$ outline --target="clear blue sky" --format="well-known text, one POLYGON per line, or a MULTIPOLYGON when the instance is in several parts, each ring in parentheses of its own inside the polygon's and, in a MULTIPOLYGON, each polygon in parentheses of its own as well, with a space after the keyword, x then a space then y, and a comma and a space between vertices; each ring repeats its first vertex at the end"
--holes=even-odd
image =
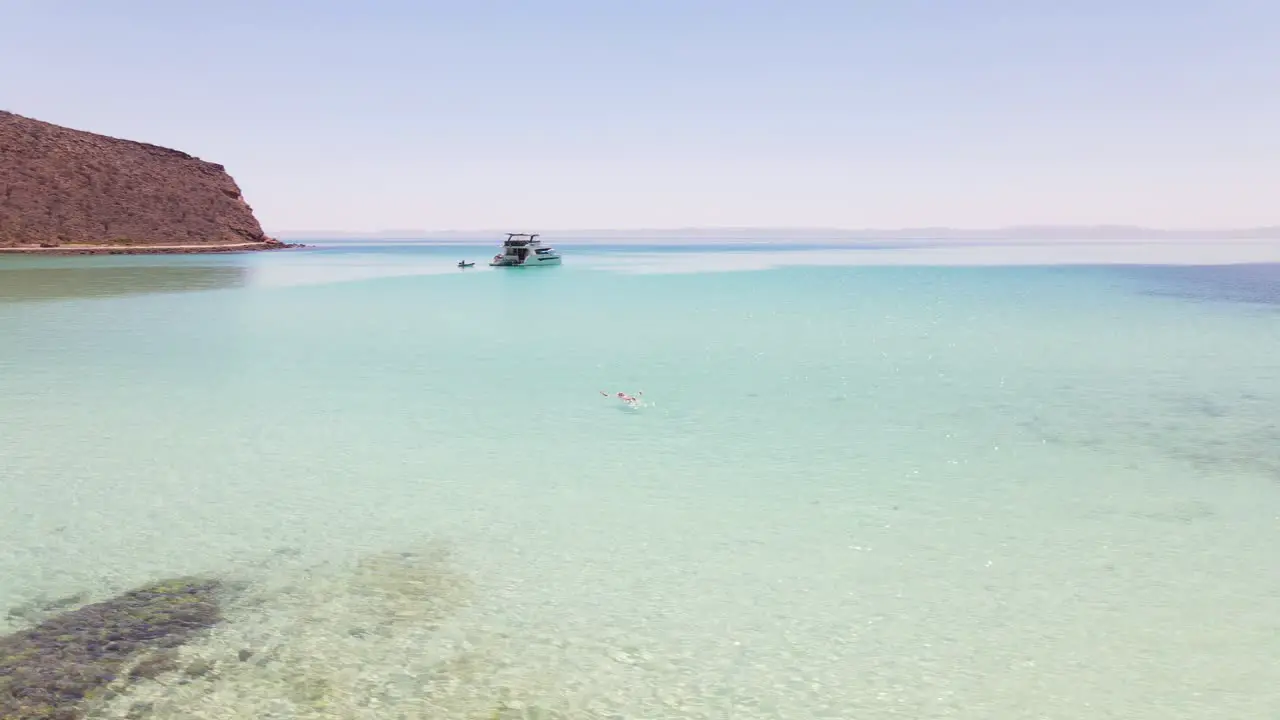
POLYGON ((176 147, 229 167, 268 230, 340 229, 611 228, 704 226, 981 227, 1028 223, 1129 223, 1179 228, 1273 224, 1280 221, 1280 3, 1276 0, 845 0, 841 1, 619 0, 366 0, 1 0, 0 108, 70 126, 176 147))

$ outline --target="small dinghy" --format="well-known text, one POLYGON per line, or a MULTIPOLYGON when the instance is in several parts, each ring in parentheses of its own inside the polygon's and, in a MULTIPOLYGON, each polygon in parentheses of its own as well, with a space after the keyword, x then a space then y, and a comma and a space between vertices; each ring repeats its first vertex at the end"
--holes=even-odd
POLYGON ((476 263, 472 262, 461 261, 456 264, 460 268, 468 268, 473 267, 476 263))

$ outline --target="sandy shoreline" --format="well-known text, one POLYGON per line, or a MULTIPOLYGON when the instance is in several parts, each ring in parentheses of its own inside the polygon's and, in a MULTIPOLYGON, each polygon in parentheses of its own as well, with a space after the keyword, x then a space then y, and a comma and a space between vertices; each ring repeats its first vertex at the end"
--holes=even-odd
POLYGON ((261 251, 307 247, 300 243, 264 242, 247 242, 249 243, 218 244, 154 245, 120 246, 95 245, 44 247, 32 246, 0 247, 0 254, 65 255, 126 255, 149 254, 192 254, 261 251))

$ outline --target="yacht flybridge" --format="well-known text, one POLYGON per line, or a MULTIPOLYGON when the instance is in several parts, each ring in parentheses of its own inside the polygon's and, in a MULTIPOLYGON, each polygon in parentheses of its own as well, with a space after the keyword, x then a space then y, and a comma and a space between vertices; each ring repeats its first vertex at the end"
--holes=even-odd
POLYGON ((542 246, 537 234, 507 233, 507 238, 503 244, 502 252, 496 255, 489 264, 493 266, 522 267, 530 266, 561 265, 561 255, 553 248, 542 246))

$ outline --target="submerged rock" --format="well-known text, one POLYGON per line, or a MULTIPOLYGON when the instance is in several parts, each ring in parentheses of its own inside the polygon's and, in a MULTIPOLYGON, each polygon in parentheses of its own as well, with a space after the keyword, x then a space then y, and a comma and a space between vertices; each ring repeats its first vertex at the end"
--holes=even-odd
POLYGON ((96 604, 92 604, 54 616, 29 629, 0 638, 0 720, 73 720, 83 717, 86 706, 114 691, 112 685, 152 676, 173 667, 174 649, 224 619, 218 602, 223 585, 217 580, 181 578, 156 583, 96 604))

